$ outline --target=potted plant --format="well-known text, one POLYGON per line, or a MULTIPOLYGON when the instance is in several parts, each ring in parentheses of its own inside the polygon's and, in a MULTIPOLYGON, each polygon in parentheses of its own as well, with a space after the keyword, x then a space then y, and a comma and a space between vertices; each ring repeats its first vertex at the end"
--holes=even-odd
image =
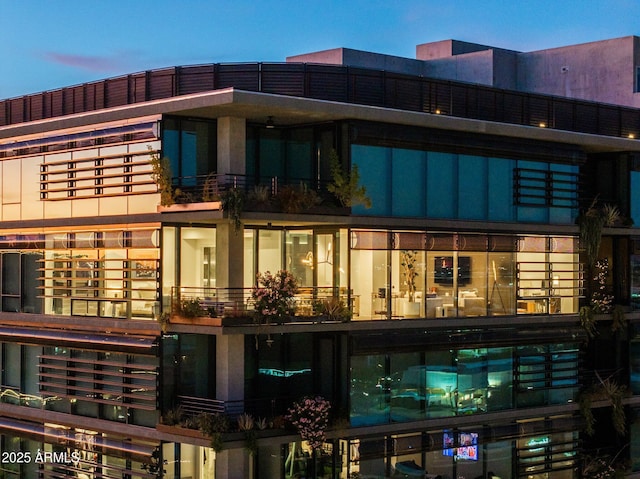
POLYGON ((403 313, 407 316, 419 316, 420 312, 420 303, 415 302, 416 284, 416 279, 418 276, 416 265, 417 259, 417 251, 407 250, 401 252, 401 265, 405 284, 407 287, 407 301, 403 303, 403 313))
POLYGON ((268 324, 272 322, 282 322, 287 318, 294 314, 294 296, 298 291, 297 280, 288 270, 280 270, 274 274, 268 271, 264 273, 259 273, 257 277, 257 286, 252 289, 252 298, 254 302, 256 321, 260 324, 268 324))

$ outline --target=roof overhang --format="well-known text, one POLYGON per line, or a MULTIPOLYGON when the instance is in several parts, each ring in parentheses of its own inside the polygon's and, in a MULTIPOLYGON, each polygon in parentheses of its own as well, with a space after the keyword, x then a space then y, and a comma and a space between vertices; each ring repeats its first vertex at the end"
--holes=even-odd
POLYGON ((76 128, 97 124, 128 121, 134 118, 146 118, 168 114, 187 117, 208 118, 234 117, 243 118, 250 122, 265 123, 270 116, 278 126, 304 125, 343 120, 355 120, 377 122, 517 138, 525 138, 539 141, 578 145, 588 152, 640 152, 640 140, 581 133, 561 130, 456 117, 439 114, 408 111, 381 107, 272 94, 246 91, 229 88, 221 90, 168 98, 27 123, 8 126, 0 128, 0 139, 76 128))

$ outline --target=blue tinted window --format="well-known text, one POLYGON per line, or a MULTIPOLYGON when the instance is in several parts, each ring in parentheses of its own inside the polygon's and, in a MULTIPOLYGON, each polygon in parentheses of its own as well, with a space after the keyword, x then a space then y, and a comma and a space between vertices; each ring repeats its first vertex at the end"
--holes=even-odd
POLYGON ((259 172, 261 180, 269 180, 274 177, 284 179, 284 143, 281 138, 281 134, 279 130, 261 130, 259 142, 259 172))
POLYGON ((180 150, 179 141, 180 135, 178 130, 165 127, 162 144, 162 156, 169 159, 172 177, 179 176, 180 168, 179 162, 180 158, 179 152, 180 150))
POLYGON ((486 158, 477 156, 460 155, 458 159, 458 218, 463 219, 486 219, 487 215, 487 163, 486 158))
POLYGON ((553 173, 553 184, 552 184, 555 207, 551 207, 549 211, 549 219, 550 223, 561 224, 570 224, 574 223, 577 212, 577 189, 573 188, 571 184, 567 183, 573 181, 574 177, 573 174, 577 173, 578 167, 571 165, 565 165, 551 164, 550 169, 553 173))
POLYGON ((294 130, 290 132, 290 137, 287 143, 287 172, 289 182, 296 184, 301 181, 308 181, 312 179, 313 175, 312 168, 312 149, 313 131, 310 129, 303 129, 299 130, 294 130))
POLYGON ((527 172, 528 179, 521 182, 521 187, 520 191, 522 195, 520 199, 521 203, 517 208, 517 221, 528 222, 539 222, 544 223, 548 221, 548 210, 545 206, 544 198, 539 198, 540 188, 544 188, 544 181, 546 173, 548 169, 549 164, 529 161, 518 161, 517 166, 522 169, 531 170, 527 172))
POLYGON ((488 158, 488 179, 487 183, 488 193, 488 219, 496 221, 512 221, 514 218, 513 185, 513 168, 515 163, 513 160, 498 158, 488 158))
POLYGON ((427 213, 429 217, 436 218, 455 218, 458 210, 457 199, 457 155, 448 153, 429 152, 427 159, 427 213))
POLYGON ((392 160, 392 193, 393 197, 392 214, 395 216, 424 216, 426 212, 425 184, 426 164, 426 153, 421 151, 398 149, 394 149, 392 160))
POLYGON ((390 160, 391 152, 390 148, 372 147, 357 145, 352 145, 352 164, 358 166, 360 177, 360 184, 365 186, 368 195, 372 202, 372 207, 368 209, 361 205, 353 206, 352 211, 356 214, 383 215, 391 215, 390 194, 390 186, 391 164, 390 160))
POLYGON ((640 225, 640 171, 630 171, 630 211, 631 217, 633 221, 636 226, 640 225))

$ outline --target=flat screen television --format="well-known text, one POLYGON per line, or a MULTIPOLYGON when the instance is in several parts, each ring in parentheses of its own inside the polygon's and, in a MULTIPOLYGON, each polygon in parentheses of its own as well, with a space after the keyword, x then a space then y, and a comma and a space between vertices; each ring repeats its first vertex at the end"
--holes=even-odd
POLYGON ((444 432, 443 437, 443 456, 453 457, 457 460, 461 460, 478 461, 478 434, 474 433, 460 432, 458 435, 458 447, 455 447, 455 438, 454 433, 448 432, 444 432))
MULTIPOLYGON (((434 258, 434 282, 437 284, 447 285, 452 286, 454 282, 454 260, 453 256, 442 256, 434 258)), ((471 258, 467 256, 458 256, 458 262, 457 281, 458 285, 466 285, 470 283, 471 279, 471 258)))

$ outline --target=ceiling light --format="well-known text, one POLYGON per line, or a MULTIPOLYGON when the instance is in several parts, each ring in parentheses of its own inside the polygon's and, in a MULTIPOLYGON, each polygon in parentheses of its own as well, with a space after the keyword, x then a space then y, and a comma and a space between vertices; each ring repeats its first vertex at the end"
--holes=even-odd
POLYGON ((275 123, 274 125, 273 117, 271 116, 269 116, 266 123, 266 127, 267 129, 271 129, 275 128, 275 123))

